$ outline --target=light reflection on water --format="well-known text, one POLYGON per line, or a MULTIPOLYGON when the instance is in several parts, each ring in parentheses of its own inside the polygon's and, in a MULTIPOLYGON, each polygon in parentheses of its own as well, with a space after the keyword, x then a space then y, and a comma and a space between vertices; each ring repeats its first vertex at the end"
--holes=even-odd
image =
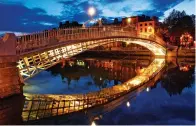
MULTIPOLYGON (((114 110, 102 115, 99 115, 103 118, 99 118, 93 121, 89 120, 87 115, 86 119, 80 120, 80 116, 76 117, 75 119, 70 122, 69 121, 63 122, 63 121, 59 124, 92 124, 92 122, 98 125, 102 124, 106 125, 119 124, 150 124, 148 125, 155 124, 194 124, 195 122, 194 118, 195 108, 195 85, 194 76, 195 78, 194 69, 194 65, 187 69, 183 66, 181 67, 176 67, 168 69, 162 74, 162 77, 159 82, 148 87, 144 89, 144 91, 137 93, 135 99, 131 98, 124 103, 118 106, 114 110)), ((68 81, 62 77, 62 74, 56 74, 59 72, 57 71, 52 74, 56 77, 61 78, 59 82, 68 81)), ((107 78, 102 77, 105 74, 102 74, 96 77, 98 81, 103 81, 107 78)), ((136 68, 140 68, 137 65, 133 66, 136 75, 139 73, 136 68)), ((125 79, 121 79, 121 83, 127 80, 125 79)), ((82 74, 83 75, 87 74, 84 71, 82 74)), ((93 68, 88 65, 87 68, 93 68)), ((72 77, 73 79, 78 78, 76 77, 72 77)), ((73 64, 72 67, 76 67, 73 64)), ((70 85, 75 85, 71 83, 70 85)), ((55 88, 55 85, 52 87, 55 88)), ((64 93, 64 90, 61 92, 64 93)), ((102 67, 98 67, 99 69, 102 67)), ((74 72, 78 72, 74 70, 74 72)), ((147 66, 142 66, 145 67, 147 66)), ((72 87, 75 88, 77 87, 72 87)))
MULTIPOLYGON (((191 125, 195 125, 195 66, 191 66, 185 71, 180 67, 176 67, 166 70, 162 75, 162 79, 152 87, 148 87, 143 91, 137 94, 135 99, 131 98, 110 112, 102 115, 103 117, 102 119, 96 120, 96 124, 101 125, 101 124, 110 125, 149 125, 191 125), (126 103, 131 103, 130 108, 126 103)), ((189 65, 183 65, 184 67, 189 65)))
POLYGON ((161 82, 159 82, 156 86, 148 92, 144 91, 140 93, 136 96, 136 99, 129 99, 127 102, 130 102, 131 106, 129 107, 128 107, 126 102, 122 104, 119 106, 114 110, 108 113, 104 114, 102 119, 96 121, 96 124, 101 125, 101 124, 110 125, 143 125, 173 125, 171 124, 177 125, 181 124, 182 125, 189 124, 194 125, 195 123, 195 94, 196 93, 191 91, 193 90, 195 91, 195 87, 194 83, 191 83, 192 87, 188 88, 189 87, 184 87, 184 89, 180 95, 178 94, 170 96, 167 92, 162 86, 161 82))
POLYGON ((24 92, 26 93, 43 94, 71 94, 86 93, 96 91, 122 83, 134 77, 142 71, 142 70, 151 62, 147 60, 145 61, 114 60, 110 60, 106 59, 101 61, 96 59, 85 59, 81 60, 74 60, 66 61, 63 68, 62 69, 62 64, 59 64, 47 70, 42 72, 36 76, 32 78, 27 81, 25 86, 24 87, 24 92))

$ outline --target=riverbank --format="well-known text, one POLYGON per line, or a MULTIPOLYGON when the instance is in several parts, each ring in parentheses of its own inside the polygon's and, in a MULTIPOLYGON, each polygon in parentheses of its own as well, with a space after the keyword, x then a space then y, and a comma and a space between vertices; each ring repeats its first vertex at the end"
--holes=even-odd
MULTIPOLYGON (((89 50, 81 54, 80 55, 80 56, 89 57, 108 57, 106 58, 113 56, 111 57, 127 56, 140 56, 145 57, 154 56, 151 51, 145 50, 135 50, 137 51, 133 50, 89 50)), ((167 50, 167 56, 170 57, 180 57, 185 58, 183 57, 190 58, 195 58, 195 49, 193 48, 188 49, 184 48, 178 48, 180 49, 167 50)))
POLYGON ((184 57, 189 58, 187 57, 194 58, 195 58, 195 49, 193 48, 188 49, 190 48, 179 48, 177 49, 171 50, 167 50, 167 56, 170 57, 184 57))
POLYGON ((129 56, 142 56, 139 58, 143 57, 146 57, 153 56, 153 55, 150 51, 146 50, 135 50, 137 51, 129 50, 88 50, 81 54, 79 54, 79 56, 84 57, 106 57, 106 58, 110 57, 129 56))

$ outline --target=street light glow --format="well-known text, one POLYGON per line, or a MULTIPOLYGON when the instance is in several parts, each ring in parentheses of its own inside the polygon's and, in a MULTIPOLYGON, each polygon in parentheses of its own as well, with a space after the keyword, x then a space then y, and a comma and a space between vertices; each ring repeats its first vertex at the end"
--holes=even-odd
POLYGON ((91 125, 92 126, 96 126, 95 122, 93 121, 91 125))
POLYGON ((151 90, 149 89, 151 88, 147 87, 146 90, 148 92, 151 90))
POLYGON ((127 107, 130 107, 130 103, 128 101, 127 103, 127 107))
POLYGON ((129 18, 127 20, 129 24, 131 22, 131 18, 129 18))
POLYGON ((96 12, 96 11, 94 7, 90 7, 88 10, 88 14, 92 17, 96 12))

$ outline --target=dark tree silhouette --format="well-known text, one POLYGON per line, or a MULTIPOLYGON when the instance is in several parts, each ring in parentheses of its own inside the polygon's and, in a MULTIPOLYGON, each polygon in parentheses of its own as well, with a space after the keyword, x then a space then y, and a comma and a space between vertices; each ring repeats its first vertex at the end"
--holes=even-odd
POLYGON ((167 91, 170 96, 172 95, 181 94, 183 89, 187 87, 191 87, 194 82, 194 68, 193 68, 188 71, 184 72, 185 71, 180 71, 178 67, 174 68, 173 68, 167 71, 168 72, 164 74, 162 80, 161 78, 161 83, 162 87, 164 87, 166 91, 167 91))
POLYGON ((61 22, 59 22, 59 26, 60 28, 63 27, 63 23, 61 22))
POLYGON ((63 24, 61 21, 59 24, 59 28, 64 28, 77 27, 82 27, 82 24, 80 24, 76 21, 72 21, 71 23, 68 21, 67 21, 63 24))
MULTIPOLYGON (((184 12, 186 11, 179 12, 181 11, 173 10, 169 15, 167 18, 165 18, 163 23, 161 24, 162 32, 163 37, 166 37, 166 34, 168 37, 168 35, 172 37, 175 37, 178 42, 179 42, 180 37, 183 33, 187 32, 191 34, 194 38, 195 34, 195 26, 194 17, 196 16, 192 15, 188 15, 184 12), (168 31, 165 31, 165 29, 168 29, 168 31)), ((175 43, 177 44, 179 43, 175 43)))
POLYGON ((103 18, 102 16, 101 21, 103 25, 107 25, 108 23, 107 19, 104 17, 103 18))
POLYGON ((115 25, 119 23, 118 18, 115 18, 113 24, 115 24, 115 25))

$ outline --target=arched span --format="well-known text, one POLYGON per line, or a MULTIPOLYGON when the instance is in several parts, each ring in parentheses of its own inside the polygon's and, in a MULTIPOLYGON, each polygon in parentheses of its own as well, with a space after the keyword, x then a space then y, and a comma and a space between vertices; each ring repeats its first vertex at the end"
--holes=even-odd
POLYGON ((141 39, 126 38, 117 38, 116 41, 122 41, 127 43, 128 44, 132 43, 137 44, 144 47, 148 49, 156 56, 166 56, 166 51, 165 47, 164 47, 157 43, 152 41, 141 39))
POLYGON ((165 48, 155 43, 148 41, 150 42, 145 42, 138 40, 134 41, 126 41, 126 43, 130 44, 128 43, 132 43, 137 44, 147 48, 148 49, 156 56, 165 56, 166 55, 166 51, 165 48))
POLYGON ((133 43, 138 44, 147 48, 153 52, 155 56, 165 56, 166 52, 165 48, 160 45, 157 43, 152 41, 133 38, 124 38, 120 37, 122 38, 108 38, 95 40, 91 40, 87 41, 79 42, 66 43, 50 48, 42 50, 35 50, 32 52, 28 52, 30 53, 21 56, 19 62, 18 61, 18 66, 20 73, 20 74, 24 80, 25 80, 50 67, 62 61, 62 59, 69 58, 85 51, 101 45, 108 44, 114 42, 118 42, 118 41, 122 42, 123 41, 129 43, 133 43))

